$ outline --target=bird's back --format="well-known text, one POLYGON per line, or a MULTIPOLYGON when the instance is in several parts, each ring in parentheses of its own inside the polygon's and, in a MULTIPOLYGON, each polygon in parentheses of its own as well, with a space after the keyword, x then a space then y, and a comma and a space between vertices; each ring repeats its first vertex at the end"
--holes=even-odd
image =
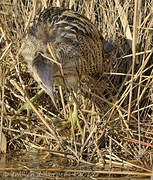
POLYGON ((90 22, 87 18, 74 11, 67 9, 55 7, 51 7, 43 11, 37 17, 36 15, 34 19, 30 25, 29 29, 22 46, 22 54, 25 60, 28 64, 30 70, 35 79, 41 86, 52 98, 53 102, 55 102, 53 95, 53 83, 58 85, 62 85, 66 83, 69 87, 74 87, 82 77, 94 77, 98 74, 102 74, 103 72, 104 51, 103 44, 103 39, 100 33, 95 25, 90 22), (57 59, 55 60, 62 65, 63 75, 61 72, 58 65, 54 62, 49 59, 57 59), (50 46, 53 53, 50 53, 49 48, 50 46))
POLYGON ((95 25, 94 25, 85 17, 76 12, 72 11, 72 10, 55 7, 52 7, 42 12, 39 17, 34 20, 32 26, 30 27, 29 34, 37 39, 41 40, 45 47, 49 43, 52 47, 57 58, 58 62, 62 63, 63 67, 68 67, 76 68, 80 75, 84 74, 87 75, 93 75, 97 73, 103 73, 103 62, 104 56, 103 43, 103 39, 95 25))

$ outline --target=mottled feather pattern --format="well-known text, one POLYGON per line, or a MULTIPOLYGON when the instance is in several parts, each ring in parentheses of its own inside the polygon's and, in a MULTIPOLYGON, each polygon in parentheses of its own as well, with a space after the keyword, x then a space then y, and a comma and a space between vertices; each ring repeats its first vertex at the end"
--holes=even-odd
POLYGON ((38 37, 42 37, 44 44, 50 42, 54 50, 58 61, 63 64, 68 61, 77 61, 77 67, 79 74, 84 74, 92 75, 103 72, 103 63, 104 55, 103 50, 102 37, 99 32, 95 25, 94 25, 85 17, 71 10, 55 7, 48 9, 41 13, 37 20, 35 20, 34 26, 30 29, 30 33, 38 38, 38 37), (34 34, 33 31, 37 31, 34 34))
POLYGON ((85 16, 71 10, 62 8, 52 7, 45 10, 38 16, 36 16, 30 25, 27 35, 24 40, 22 47, 22 54, 25 60, 28 64, 29 68, 35 79, 41 86, 52 98, 54 102, 52 95, 52 86, 53 82, 58 85, 62 85, 65 84, 63 80, 60 69, 58 65, 47 58, 54 59, 49 51, 48 46, 49 45, 53 51, 57 62, 61 64, 63 69, 64 77, 66 84, 70 87, 74 87, 82 77, 86 77, 90 76, 95 78, 97 74, 103 74, 104 49, 103 46, 103 38, 95 25, 88 20, 85 16))

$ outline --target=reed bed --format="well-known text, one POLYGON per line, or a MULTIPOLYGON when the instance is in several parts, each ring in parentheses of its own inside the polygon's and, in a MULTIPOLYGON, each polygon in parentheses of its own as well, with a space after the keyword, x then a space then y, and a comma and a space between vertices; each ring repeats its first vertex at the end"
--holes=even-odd
POLYGON ((58 153, 59 156, 63 154, 74 162, 93 165, 97 168, 101 168, 108 170, 143 172, 151 173, 153 165, 153 0, 125 0, 121 1, 117 0, 81 0, 77 1, 73 0, 30 0, 1 0, 0 5, 0 103, 1 123, 0 127, 1 141, 1 152, 36 149, 40 151, 48 151, 52 153, 58 153), (72 9, 87 16, 98 28, 104 38, 113 44, 114 48, 113 52, 108 55, 108 60, 105 64, 105 72, 101 79, 94 84, 92 81, 87 83, 81 82, 77 99, 79 106, 78 118, 82 129, 82 135, 77 127, 73 126, 71 122, 67 122, 69 117, 72 113, 72 100, 68 98, 69 94, 65 88, 61 87, 55 87, 55 94, 57 103, 60 108, 60 112, 57 111, 48 95, 44 93, 35 101, 31 103, 30 99, 36 95, 40 89, 29 73, 26 65, 20 53, 22 41, 32 18, 41 10, 50 6, 58 6, 72 9))

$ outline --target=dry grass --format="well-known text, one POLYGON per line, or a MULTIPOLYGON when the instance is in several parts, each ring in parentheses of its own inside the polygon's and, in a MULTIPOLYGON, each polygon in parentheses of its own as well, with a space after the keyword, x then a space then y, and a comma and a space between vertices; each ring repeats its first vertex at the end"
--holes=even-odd
POLYGON ((86 1, 62 0, 41 0, 37 1, 11 0, 1 0, 0 5, 0 98, 1 128, 0 133, 5 135, 7 143, 7 151, 22 149, 35 148, 39 150, 43 149, 67 153, 71 153, 74 160, 85 163, 95 165, 98 167, 113 168, 120 170, 127 169, 135 171, 146 171, 150 173, 153 165, 153 53, 153 0, 149 0, 143 1, 139 0, 131 1, 133 0, 115 1, 109 0, 105 1, 99 0, 86 1), (68 98, 68 92, 64 89, 56 88, 56 95, 57 103, 61 111, 57 112, 47 94, 43 94, 32 106, 32 111, 28 117, 26 111, 16 114, 16 113, 26 100, 30 104, 28 97, 33 97, 38 91, 37 84, 28 73, 27 68, 20 53, 21 41, 32 17, 42 9, 49 6, 62 6, 73 9, 85 15, 95 23, 105 38, 114 44, 115 50, 111 55, 108 62, 105 63, 106 68, 105 73, 101 81, 93 85, 81 83, 80 92, 77 99, 80 105, 80 109, 78 115, 83 132, 82 136, 76 127, 71 128, 71 123, 64 125, 71 113, 71 102, 68 98))

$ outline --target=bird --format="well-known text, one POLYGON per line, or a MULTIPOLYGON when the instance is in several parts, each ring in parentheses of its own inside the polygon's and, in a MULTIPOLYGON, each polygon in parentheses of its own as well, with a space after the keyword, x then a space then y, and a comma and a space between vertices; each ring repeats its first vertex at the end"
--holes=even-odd
POLYGON ((85 16, 73 10, 60 7, 49 7, 41 12, 40 14, 34 17, 29 26, 29 28, 23 42, 21 49, 21 53, 28 65, 29 70, 34 78, 40 85, 43 90, 52 98, 53 104, 57 107, 54 95, 53 88, 53 84, 58 85, 67 86, 67 88, 71 89, 76 93, 79 82, 84 78, 88 78, 90 77, 95 78, 99 74, 103 75, 104 69, 104 63, 106 51, 104 45, 107 44, 97 27, 85 16))

